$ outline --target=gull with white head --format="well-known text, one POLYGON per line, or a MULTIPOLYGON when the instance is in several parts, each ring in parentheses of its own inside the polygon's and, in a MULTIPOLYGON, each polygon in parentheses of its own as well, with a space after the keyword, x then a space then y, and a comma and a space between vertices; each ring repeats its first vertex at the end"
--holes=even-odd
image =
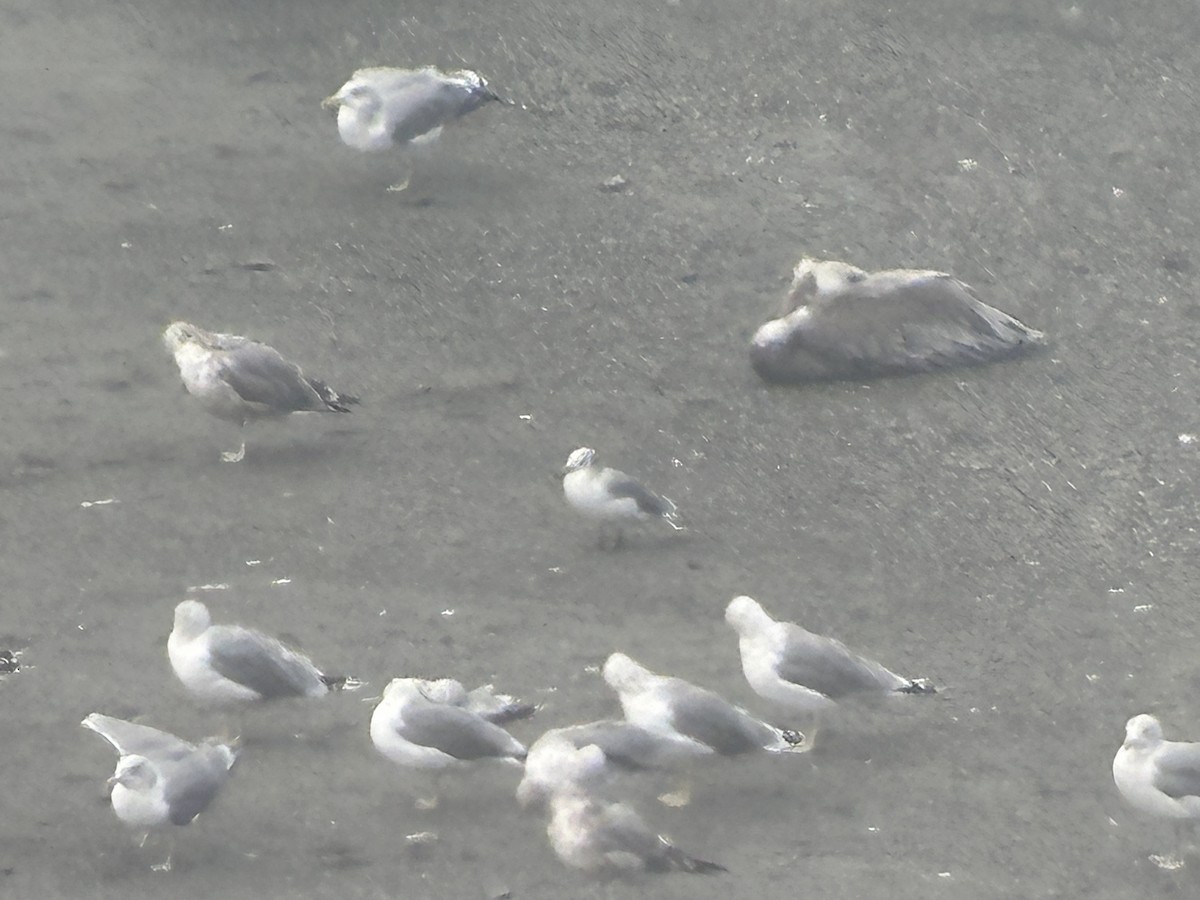
MULTIPOLYGON (((190 823, 210 805, 228 778, 237 755, 231 746, 213 741, 191 744, 167 732, 93 712, 80 724, 104 737, 120 754, 116 769, 109 781, 112 790, 110 798, 114 812, 125 823, 144 832, 166 825, 184 826, 190 823)), ((161 872, 171 869, 170 853, 165 862, 152 867, 161 872)))
MULTIPOLYGON (((467 70, 443 72, 433 67, 410 69, 390 67, 372 67, 358 70, 337 92, 323 101, 322 108, 336 110, 339 135, 347 146, 363 151, 428 147, 438 140, 444 125, 469 113, 490 101, 509 103, 495 93, 478 73, 467 70)), ((402 191, 410 184, 407 176, 402 182, 388 189, 402 191)))
MULTIPOLYGON (((615 536, 612 541, 612 547, 619 546, 622 540, 622 523, 664 520, 675 530, 682 530, 674 502, 649 490, 621 471, 597 465, 595 461, 596 452, 593 448, 581 447, 570 454, 562 471, 564 493, 568 503, 584 515, 601 521, 602 527, 615 526, 615 536)), ((601 546, 607 544, 603 529, 601 535, 601 546)))
MULTIPOLYGON (((236 423, 240 428, 251 420, 284 416, 299 412, 349 412, 349 406, 358 403, 358 399, 338 392, 322 382, 305 376, 300 367, 286 359, 271 346, 241 336, 208 331, 181 320, 170 325, 163 334, 164 343, 175 359, 186 391, 199 400, 208 412, 218 418, 236 423)), ((245 457, 245 440, 238 451, 222 453, 222 460, 237 463, 245 457)))
POLYGON ((901 269, 869 273, 845 262, 804 258, 795 266, 793 282, 779 316, 761 326, 752 338, 751 363, 761 378, 774 383, 866 378, 934 371, 957 366, 980 364, 1013 356, 1042 343, 1043 334, 981 301, 973 288, 943 272, 901 269))
POLYGON ((332 691, 357 684, 356 680, 323 673, 305 656, 289 648, 276 639, 251 629, 228 625, 213 625, 207 607, 199 601, 187 600, 176 605, 173 628, 168 639, 168 655, 174 672, 186 689, 205 705, 222 707, 297 697, 320 697, 332 691))

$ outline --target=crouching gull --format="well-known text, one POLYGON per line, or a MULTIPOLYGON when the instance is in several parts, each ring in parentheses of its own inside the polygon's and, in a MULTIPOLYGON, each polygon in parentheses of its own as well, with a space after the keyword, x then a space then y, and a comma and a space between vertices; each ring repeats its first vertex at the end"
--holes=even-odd
POLYGON ((274 638, 240 626, 212 625, 209 610, 200 601, 186 600, 176 606, 173 628, 168 639, 168 654, 173 670, 186 689, 207 706, 228 706, 295 697, 320 697, 334 690, 357 686, 358 682, 345 676, 326 675, 305 656, 289 648, 274 638))
POLYGON ((602 672, 604 681, 617 692, 626 720, 647 729, 687 739, 711 753, 728 756, 757 751, 792 752, 808 749, 803 737, 799 732, 782 730, 757 719, 713 692, 679 678, 655 674, 622 653, 613 653, 604 664, 602 672))
POLYGON ((936 694, 936 690, 926 679, 913 679, 898 675, 876 662, 856 655, 836 639, 814 634, 795 624, 775 621, 752 597, 738 596, 727 605, 725 619, 738 633, 743 672, 752 689, 761 696, 794 712, 814 714, 834 706, 837 701, 854 694, 936 694))
MULTIPOLYGON (((102 735, 120 754, 114 775, 108 780, 112 790, 110 799, 114 812, 125 823, 145 832, 163 825, 187 825, 209 806, 226 781, 236 758, 236 752, 229 745, 207 741, 196 746, 167 732, 93 712, 80 725, 102 735)), ((169 853, 166 861, 152 868, 161 871, 170 871, 171 862, 169 853)))
POLYGON ((551 816, 546 832, 556 854, 566 866, 592 873, 611 876, 679 871, 696 874, 710 874, 727 871, 722 866, 690 856, 651 829, 634 809, 625 804, 610 802, 591 795, 584 785, 588 781, 587 771, 604 766, 604 753, 594 745, 577 748, 564 739, 553 746, 553 751, 563 757, 557 766, 563 774, 550 795, 551 816))
POLYGON ((756 373, 769 382, 790 382, 860 378, 933 371, 955 366, 979 364, 1012 356, 1042 342, 1043 335, 1009 315, 982 302, 970 286, 941 271, 893 270, 870 273, 844 262, 805 258, 794 268, 794 279, 780 316, 759 327, 752 340, 751 361, 756 373))
MULTIPOLYGON (((674 530, 681 530, 675 504, 670 500, 652 492, 624 473, 617 470, 595 465, 595 449, 583 447, 577 449, 570 454, 562 471, 564 492, 567 502, 574 508, 585 515, 600 520, 603 527, 612 524, 616 528, 612 546, 617 547, 622 541, 621 522, 642 522, 658 519, 665 520, 674 530)), ((605 533, 601 532, 601 546, 605 545, 605 533)))
MULTIPOLYGON (((467 70, 442 72, 433 67, 410 69, 390 67, 372 67, 358 70, 337 92, 322 102, 322 108, 336 110, 338 130, 344 144, 361 151, 378 151, 396 147, 403 149, 427 147, 437 141, 444 125, 469 113, 490 101, 509 103, 493 91, 478 73, 467 70)), ((401 191, 408 187, 411 169, 409 176, 388 190, 401 191)))
POLYGON ((517 790, 517 799, 523 807, 541 804, 564 779, 595 787, 606 785, 616 774, 676 768, 702 756, 712 755, 709 747, 683 735, 653 730, 622 720, 602 720, 589 723, 548 730, 530 746, 522 780, 517 790), (581 759, 563 751, 567 747, 576 749, 596 746, 602 753, 597 765, 579 774, 570 774, 574 766, 581 759))
POLYGON ((417 807, 428 809, 437 806, 436 781, 441 771, 487 760, 497 760, 519 766, 526 757, 526 748, 501 727, 479 713, 444 699, 445 695, 437 682, 415 678, 394 678, 384 691, 370 721, 370 738, 381 755, 402 766, 434 771, 435 797, 417 800, 417 807))
MULTIPOLYGON (((163 342, 174 356, 186 391, 198 399, 210 414, 243 427, 250 420, 284 416, 297 412, 349 412, 349 406, 358 403, 358 398, 339 393, 322 382, 305 376, 300 367, 286 359, 270 346, 241 336, 211 332, 185 322, 175 322, 164 331, 163 342)), ((228 462, 239 462, 245 457, 245 442, 243 438, 239 451, 223 452, 222 459, 228 462)))
MULTIPOLYGON (((1125 801, 1142 813, 1173 820, 1178 840, 1183 840, 1185 830, 1200 820, 1200 743, 1164 740, 1160 722, 1152 715, 1142 714, 1127 720, 1125 740, 1113 759, 1112 770, 1115 783, 1125 801)), ((1178 861, 1173 861, 1165 867, 1178 867, 1178 861)))

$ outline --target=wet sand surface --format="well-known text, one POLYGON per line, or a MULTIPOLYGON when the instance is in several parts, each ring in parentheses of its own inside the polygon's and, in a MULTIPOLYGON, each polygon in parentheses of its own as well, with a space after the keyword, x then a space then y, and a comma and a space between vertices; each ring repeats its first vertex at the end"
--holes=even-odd
POLYGON ((2 10, 4 281, 0 354, 8 407, 0 451, 5 582, 0 649, 23 649, 23 670, 1 681, 5 814, 0 823, 0 894, 36 897, 427 897, 702 896, 951 898, 1189 896, 1200 862, 1169 873, 1147 858, 1176 848, 1169 825, 1143 821, 1121 804, 1108 769, 1130 714, 1156 712, 1170 736, 1200 738, 1192 590, 1196 545, 1197 412, 1197 18, 1192 4, 823 2, 514 4, 321 2, 97 4, 17 1, 2 10), (437 811, 412 808, 423 782, 375 754, 366 735, 370 698, 395 674, 452 675, 546 704, 518 736, 619 711, 594 669, 613 650, 714 689, 784 725, 745 685, 723 607, 738 592, 943 690, 835 717, 812 754, 720 764, 701 771, 689 808, 660 807, 649 784, 638 808, 689 852, 727 865, 729 875, 597 886, 553 858, 542 817, 517 811, 514 769, 484 769, 448 781, 437 811), (207 601, 216 621, 258 626, 371 683, 363 691, 233 717, 247 744, 224 795, 178 839, 173 873, 153 874, 102 796, 115 755, 77 724, 90 711, 129 717, 196 739, 227 724, 193 705, 171 675, 164 648, 174 605, 187 595, 207 601), (1048 333, 1050 349, 1020 362, 929 377, 773 390, 750 372, 746 341, 777 304, 801 252, 873 267, 916 266, 952 270, 991 303, 1048 333), (519 108, 487 107, 451 128, 406 195, 387 193, 401 162, 345 149, 318 103, 362 64, 476 67, 519 108), (175 318, 259 338, 363 403, 354 413, 251 426, 243 464, 220 463, 239 436, 186 397, 158 335, 175 318), (580 444, 678 502, 688 532, 646 529, 612 553, 565 506, 555 473, 580 444))

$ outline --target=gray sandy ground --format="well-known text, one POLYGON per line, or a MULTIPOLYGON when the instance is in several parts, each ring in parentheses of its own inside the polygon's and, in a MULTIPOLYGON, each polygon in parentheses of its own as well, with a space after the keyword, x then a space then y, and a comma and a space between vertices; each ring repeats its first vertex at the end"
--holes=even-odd
MULTIPOLYGON (((172 609, 190 585, 229 584, 204 598, 221 618, 321 644, 302 648, 381 687, 394 673, 446 673, 548 704, 516 736, 616 712, 592 666, 616 648, 767 714, 744 682, 722 608, 736 593, 945 685, 944 694, 839 720, 813 755, 714 767, 686 810, 646 809, 652 824, 732 873, 705 883, 679 876, 655 883, 655 896, 868 897, 1160 897, 1194 893, 1200 865, 1162 873, 1146 857, 1173 845, 1169 827, 1143 824, 1119 802, 1108 769, 1129 714, 1155 711, 1173 733, 1197 734, 1194 590, 1197 506, 1197 407, 1198 20, 1191 3, 1092 3, 658 2, 525 3, 493 12, 465 2, 87 4, 17 0, 0 11, 3 133, 4 275, 0 354, 7 404, 0 453, 5 572, 0 648, 26 648, 23 671, 1 682, 5 814, 0 822, 0 895, 152 898, 165 890, 102 802, 111 759, 76 726, 94 708, 194 736, 220 724, 187 704, 165 661, 172 609), (1051 350, 1016 364, 887 382, 770 390, 750 372, 745 341, 778 300, 802 251, 874 267, 946 268, 1052 339, 1051 350), (254 427, 240 467, 216 460, 235 436, 189 403, 157 336, 178 318, 264 339, 364 400, 355 416, 254 427), (344 148, 318 102, 360 65, 468 64, 528 109, 486 109, 452 130, 407 197, 386 193, 400 166, 344 148), (565 508, 553 472, 581 444, 595 446, 678 502, 689 533, 641 536, 615 557, 565 508), (630 183, 617 193, 598 187, 617 173, 630 183)), ((171 896, 559 898, 589 889, 552 857, 541 819, 516 812, 514 772, 471 773, 428 814, 366 737, 369 708, 350 695, 263 711, 229 792, 179 837, 171 896), (437 830, 439 843, 413 850, 402 835, 437 830)))

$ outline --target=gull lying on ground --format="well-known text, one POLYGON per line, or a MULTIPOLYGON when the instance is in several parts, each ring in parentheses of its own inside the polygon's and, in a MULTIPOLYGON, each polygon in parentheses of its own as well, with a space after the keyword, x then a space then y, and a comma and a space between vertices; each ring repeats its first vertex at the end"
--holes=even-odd
POLYGON ((834 706, 836 701, 855 694, 917 694, 936 693, 935 688, 924 679, 910 679, 890 671, 878 663, 856 655, 835 639, 814 634, 795 624, 773 620, 750 596, 738 596, 728 604, 725 619, 739 633, 739 649, 745 678, 756 693, 795 712, 814 713, 834 706))
POLYGON ((646 729, 691 740, 712 753, 728 756, 757 751, 794 752, 808 749, 803 736, 796 731, 784 731, 757 719, 713 692, 675 677, 657 675, 622 653, 613 653, 604 664, 602 672, 605 681, 617 692, 627 720, 646 729))
MULTIPOLYGON (((415 678, 394 678, 384 691, 370 721, 370 737, 380 754, 400 765, 413 768, 434 770, 436 783, 438 773, 446 769, 460 767, 485 760, 496 760, 520 766, 526 756, 526 748, 502 728, 478 713, 441 699, 444 695, 437 683, 415 678)), ((435 782, 435 797, 417 801, 420 808, 433 808, 437 803, 435 782)))
POLYGON ((750 360, 756 372, 766 381, 781 382, 859 378, 932 371, 949 367, 983 363, 1012 356, 1042 342, 1043 334, 981 301, 971 287, 943 272, 916 270, 893 270, 870 273, 843 262, 805 258, 794 268, 794 279, 780 317, 761 326, 753 337, 750 360))
MULTIPOLYGON (((577 449, 570 454, 562 471, 564 494, 569 504, 584 515, 601 520, 604 525, 613 524, 616 528, 613 546, 618 546, 622 539, 621 522, 643 522, 655 519, 664 519, 674 530, 683 530, 679 524, 675 505, 671 500, 653 493, 623 472, 595 465, 595 449, 584 447, 577 449)), ((601 546, 606 542, 602 531, 601 546)))
MULTIPOLYGON (((93 712, 80 725, 101 734, 118 752, 120 757, 113 776, 109 779, 112 809, 123 822, 145 832, 167 824, 186 826, 208 807, 228 778, 237 754, 229 745, 213 742, 191 744, 167 732, 93 712)), ((167 860, 153 868, 161 871, 171 869, 169 853, 167 860)))
POLYGON ((546 831, 553 849, 564 864, 587 872, 610 875, 629 875, 645 872, 657 873, 675 871, 704 874, 727 871, 722 866, 689 856, 650 828, 632 808, 622 803, 609 802, 590 795, 584 785, 592 779, 588 773, 605 766, 603 751, 593 745, 578 749, 564 739, 555 743, 551 749, 562 757, 556 766, 563 775, 550 794, 551 817, 546 831))
MULTIPOLYGON (((467 114, 490 101, 509 103, 492 91, 485 80, 474 71, 464 70, 444 73, 433 67, 414 69, 375 67, 360 69, 334 94, 322 102, 323 108, 336 110, 339 135, 346 145, 362 151, 429 146, 438 139, 444 125, 467 114)), ((408 187, 409 180, 407 176, 403 182, 388 189, 401 191, 408 187)))
MULTIPOLYGON (((269 346, 241 336, 211 332, 185 322, 175 322, 164 331, 163 341, 174 356, 187 392, 198 399, 210 414, 243 427, 250 420, 283 416, 296 412, 349 412, 349 406, 358 403, 357 398, 339 393, 320 381, 306 377, 298 366, 290 362, 269 346)), ((243 438, 239 451, 222 453, 224 461, 235 462, 244 459, 245 443, 243 438)))
POLYGON ((325 675, 305 656, 290 649, 274 638, 240 626, 212 625, 208 609, 199 601, 187 600, 177 604, 173 628, 168 639, 168 655, 174 672, 186 689, 208 706, 225 706, 295 697, 318 697, 357 683, 345 676, 325 675))

